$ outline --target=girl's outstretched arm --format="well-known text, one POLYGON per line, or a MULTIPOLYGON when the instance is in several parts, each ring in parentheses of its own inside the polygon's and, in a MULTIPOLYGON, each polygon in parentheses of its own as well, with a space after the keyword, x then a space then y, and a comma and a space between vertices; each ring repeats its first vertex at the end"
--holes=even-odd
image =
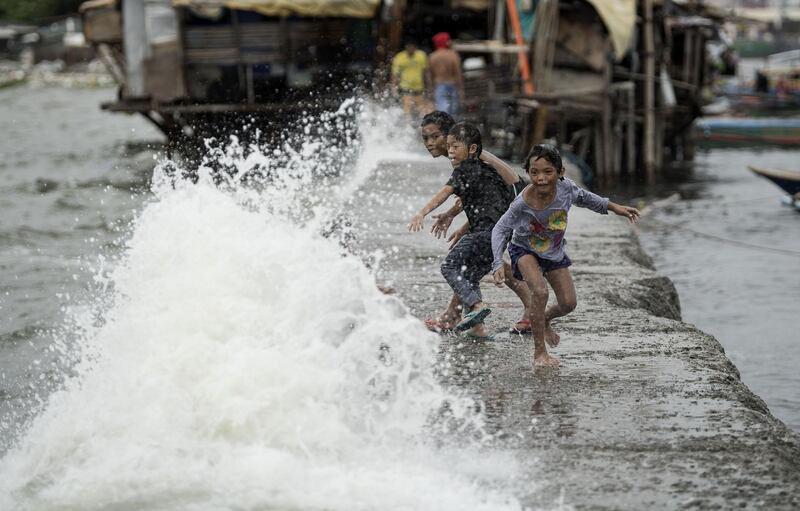
POLYGON ((451 185, 446 185, 438 192, 433 197, 417 214, 413 216, 409 225, 407 226, 409 231, 416 232, 422 229, 423 224, 423 220, 425 216, 445 202, 449 196, 453 194, 454 189, 451 185))
POLYGON ((628 219, 630 223, 635 223, 640 217, 640 212, 637 208, 629 206, 620 205, 613 202, 609 201, 608 206, 608 210, 620 216, 624 216, 628 219))
POLYGON ((507 185, 513 185, 518 182, 521 178, 514 170, 511 166, 501 159, 486 150, 482 150, 479 158, 489 165, 492 166, 507 185))
POLYGON ((567 182, 570 186, 570 192, 573 198, 573 204, 577 206, 586 208, 601 214, 607 214, 608 212, 609 200, 579 186, 573 181, 567 178, 567 182))

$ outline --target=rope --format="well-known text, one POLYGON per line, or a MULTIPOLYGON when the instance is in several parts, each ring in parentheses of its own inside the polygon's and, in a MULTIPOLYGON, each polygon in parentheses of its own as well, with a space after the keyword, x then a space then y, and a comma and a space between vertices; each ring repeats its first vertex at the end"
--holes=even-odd
MULTIPOLYGON (((648 222, 673 229, 689 232, 696 236, 726 244, 775 253, 795 257, 800 257, 800 251, 796 250, 771 247, 748 243, 698 231, 677 223, 671 223, 651 218, 645 218, 646 214, 655 209, 677 202, 680 198, 677 193, 667 198, 653 203, 643 208, 642 209, 642 221, 648 222)), ((730 201, 740 203, 746 201, 730 201)), ((762 199, 752 199, 756 201, 762 199)))
POLYGON ((758 245, 734 240, 711 234, 706 233, 689 228, 679 224, 674 224, 653 219, 646 219, 645 221, 654 223, 661 226, 684 231, 689 232, 697 236, 732 245, 780 254, 796 257, 800 257, 800 251, 788 249, 777 248, 758 245))

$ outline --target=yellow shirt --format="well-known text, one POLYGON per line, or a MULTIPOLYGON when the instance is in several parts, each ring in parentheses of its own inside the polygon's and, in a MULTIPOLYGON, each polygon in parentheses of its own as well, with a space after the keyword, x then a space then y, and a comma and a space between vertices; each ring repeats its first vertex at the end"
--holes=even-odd
POLYGON ((427 66, 427 56, 423 51, 418 50, 410 57, 407 51, 403 50, 394 57, 392 63, 392 73, 399 77, 399 88, 403 90, 418 91, 423 91, 425 86, 424 77, 424 73, 427 66))

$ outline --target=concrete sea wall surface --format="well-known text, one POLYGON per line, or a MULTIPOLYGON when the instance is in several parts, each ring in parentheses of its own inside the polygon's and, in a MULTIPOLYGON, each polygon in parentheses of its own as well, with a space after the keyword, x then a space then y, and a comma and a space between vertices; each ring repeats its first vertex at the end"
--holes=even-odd
MULTIPOLYGON (((485 301, 494 308, 486 325, 496 337, 496 342, 476 342, 457 335, 443 335, 443 357, 450 367, 446 380, 472 393, 485 406, 489 432, 494 434, 498 447, 515 450, 525 469, 520 496, 526 505, 549 507, 560 500, 577 509, 800 509, 800 437, 771 415, 765 403, 744 385, 717 339, 681 321, 679 298, 671 281, 657 272, 648 255, 642 251, 634 229, 620 217, 599 215, 580 208, 571 209, 567 237, 578 300, 577 310, 553 324, 563 339, 553 352, 562 360, 560 369, 533 369, 531 337, 508 333, 508 327, 521 317, 521 306, 511 290, 495 288, 488 277, 481 283, 485 301)), ((443 167, 436 171, 392 174, 383 169, 377 185, 406 191, 411 196, 384 202, 386 221, 375 223, 377 236, 367 243, 394 252, 382 276, 393 283, 398 295, 419 318, 437 317, 452 295, 438 270, 447 246, 426 234, 407 234, 404 221, 440 187, 449 172, 443 167), (400 208, 407 201, 416 208, 400 208)))

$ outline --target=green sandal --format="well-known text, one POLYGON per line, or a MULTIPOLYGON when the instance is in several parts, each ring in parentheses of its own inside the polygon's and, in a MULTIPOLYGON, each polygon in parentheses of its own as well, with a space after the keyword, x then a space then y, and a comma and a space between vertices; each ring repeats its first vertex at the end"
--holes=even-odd
POLYGON ((485 307, 479 310, 470 312, 465 315, 461 322, 456 325, 455 330, 461 332, 472 328, 483 321, 491 312, 490 307, 485 307))

